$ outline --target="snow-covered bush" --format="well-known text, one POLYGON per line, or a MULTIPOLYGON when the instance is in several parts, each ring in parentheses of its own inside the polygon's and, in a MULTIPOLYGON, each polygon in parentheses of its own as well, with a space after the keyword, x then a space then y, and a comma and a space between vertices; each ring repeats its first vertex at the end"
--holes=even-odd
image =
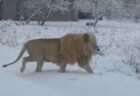
POLYGON ((140 73, 140 39, 137 38, 137 40, 133 40, 133 43, 131 43, 127 45, 123 48, 123 51, 124 57, 122 61, 124 64, 127 64, 131 66, 132 68, 133 66, 134 72, 139 73, 140 73))
POLYGON ((16 26, 15 28, 16 24, 14 22, 8 21, 4 21, 6 22, 0 23, 0 42, 2 45, 13 46, 13 47, 17 46, 17 34, 15 30, 16 26))
POLYGON ((95 56, 94 59, 93 64, 95 64, 95 69, 99 69, 97 70, 102 73, 110 71, 116 72, 120 72, 125 74, 134 75, 136 73, 140 73, 140 41, 139 36, 140 38, 139 29, 123 28, 124 29, 116 28, 100 28, 99 31, 98 35, 97 33, 97 38, 99 45, 101 49, 104 53, 104 55, 103 57, 97 56, 95 60, 95 56))

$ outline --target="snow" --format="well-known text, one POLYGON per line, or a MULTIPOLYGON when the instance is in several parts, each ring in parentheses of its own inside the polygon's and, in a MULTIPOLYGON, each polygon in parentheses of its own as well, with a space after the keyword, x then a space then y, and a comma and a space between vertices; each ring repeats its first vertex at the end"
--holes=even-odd
MULTIPOLYGON (((100 21, 97 26, 97 27, 99 33, 95 33, 97 40, 99 46, 104 54, 103 56, 98 55, 94 56, 91 62, 91 66, 94 70, 94 74, 90 74, 76 65, 70 66, 67 67, 67 73, 59 73, 58 71, 59 67, 57 65, 50 63, 45 63, 43 67, 43 72, 37 73, 35 71, 36 66, 35 63, 28 63, 26 68, 25 73, 21 74, 19 70, 21 66, 21 60, 15 64, 6 68, 0 67, 0 96, 47 96, 45 95, 54 96, 93 96, 91 95, 100 96, 140 96, 139 90, 140 88, 140 80, 139 73, 136 73, 136 68, 140 68, 140 59, 139 61, 140 55, 140 38, 139 40, 140 35, 139 31, 140 31, 139 23, 128 22, 106 21, 100 21)), ((1 21, 0 24, 0 65, 8 63, 15 60, 20 50, 24 43, 31 39, 38 38, 53 38, 60 37, 67 33, 72 33, 70 32, 76 33, 92 31, 93 33, 93 28, 85 26, 89 20, 84 21, 84 20, 76 22, 46 22, 46 25, 42 26, 38 26, 36 22, 32 22, 28 25, 24 25, 20 22, 8 21, 1 21)), ((23 54, 27 56, 27 53, 23 54)))

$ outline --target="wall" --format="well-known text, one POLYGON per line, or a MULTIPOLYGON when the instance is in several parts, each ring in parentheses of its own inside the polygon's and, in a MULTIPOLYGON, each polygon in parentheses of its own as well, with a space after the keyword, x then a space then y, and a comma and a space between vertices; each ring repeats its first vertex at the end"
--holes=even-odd
POLYGON ((3 0, 2 3, 2 19, 6 19, 4 20, 9 19, 11 19, 16 20, 17 14, 16 8, 16 4, 17 0, 3 0))

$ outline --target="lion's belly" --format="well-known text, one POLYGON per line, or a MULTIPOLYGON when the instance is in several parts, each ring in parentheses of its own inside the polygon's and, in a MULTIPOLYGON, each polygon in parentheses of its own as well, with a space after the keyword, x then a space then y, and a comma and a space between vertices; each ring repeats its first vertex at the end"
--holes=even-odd
POLYGON ((44 50, 43 55, 44 53, 44 61, 49 62, 57 63, 58 60, 56 59, 58 59, 59 49, 55 47, 51 48, 51 50, 44 50))
POLYGON ((57 60, 57 56, 45 56, 44 59, 44 61, 48 62, 52 62, 55 63, 59 60, 57 60))

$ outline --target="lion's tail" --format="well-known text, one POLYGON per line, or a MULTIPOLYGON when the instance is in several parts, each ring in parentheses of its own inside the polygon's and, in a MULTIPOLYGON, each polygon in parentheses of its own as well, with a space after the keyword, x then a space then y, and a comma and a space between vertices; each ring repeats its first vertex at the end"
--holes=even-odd
POLYGON ((26 50, 26 49, 25 45, 21 50, 16 60, 8 64, 3 65, 3 67, 6 67, 15 63, 21 58, 26 50))

